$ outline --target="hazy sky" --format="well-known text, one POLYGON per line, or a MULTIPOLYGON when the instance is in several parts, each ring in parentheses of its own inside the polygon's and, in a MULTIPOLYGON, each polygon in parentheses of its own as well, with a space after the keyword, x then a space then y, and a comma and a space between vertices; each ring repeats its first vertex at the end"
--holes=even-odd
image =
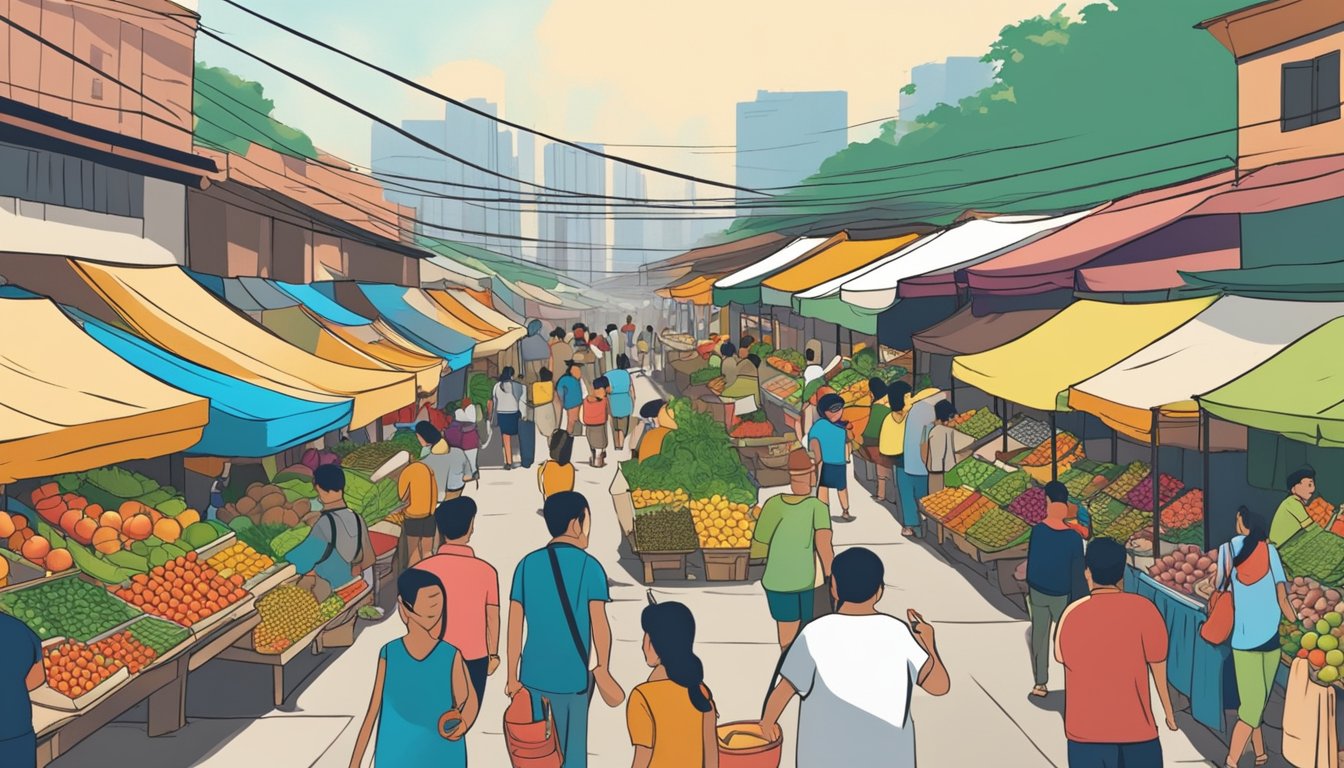
MULTIPOLYGON (((953 55, 982 55, 1004 25, 1053 10, 1059 0, 682 0, 672 4, 625 0, 355 0, 239 0, 275 18, 459 99, 486 97, 501 103, 506 118, 576 140, 625 144, 732 145, 735 103, 752 100, 757 90, 846 90, 850 124, 896 114, 899 94, 913 66, 953 55)), ((441 104, 254 19, 218 0, 198 0, 203 23, 253 51, 393 121, 439 116, 441 104)), ((318 146, 360 164, 368 164, 370 123, 258 63, 199 36, 196 58, 263 82, 280 119, 307 131, 318 146)), ((719 150, 612 148, 610 152, 731 182, 733 155, 719 150)), ((877 126, 852 130, 850 140, 867 140, 876 134, 877 126)), ((667 194, 666 187, 650 182, 650 194, 667 194)))

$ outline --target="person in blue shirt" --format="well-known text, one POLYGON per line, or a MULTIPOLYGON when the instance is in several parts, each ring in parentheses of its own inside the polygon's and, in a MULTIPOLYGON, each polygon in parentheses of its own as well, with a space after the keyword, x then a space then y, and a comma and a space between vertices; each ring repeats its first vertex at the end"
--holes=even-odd
POLYGON ((446 619, 444 590, 437 576, 426 570, 412 568, 403 571, 398 578, 398 612, 406 627, 406 635, 385 644, 380 650, 372 696, 350 762, 350 768, 359 768, 377 721, 377 734, 374 746, 374 766, 434 765, 438 768, 467 768, 467 753, 464 738, 477 717, 479 704, 464 661, 455 646, 441 640, 446 619))
POLYGON ((579 408, 583 400, 583 387, 581 381, 581 365, 573 360, 567 360, 564 367, 565 372, 555 384, 555 399, 565 416, 565 422, 564 426, 570 433, 575 435, 579 434, 579 408))
POLYGON ((922 398, 910 405, 905 421, 903 441, 903 463, 898 469, 902 519, 904 524, 903 535, 912 536, 917 534, 921 522, 917 502, 929 494, 929 470, 923 459, 923 447, 936 420, 935 404, 943 399, 937 394, 922 398))
POLYGON ((1031 622, 1030 642, 1035 683, 1031 696, 1044 697, 1049 693, 1047 688, 1051 647, 1052 625, 1056 625, 1070 603, 1087 595, 1088 591, 1084 574, 1084 553, 1083 538, 1077 530, 1066 522, 1072 509, 1067 488, 1062 482, 1052 481, 1043 488, 1047 499, 1046 519, 1031 528, 1026 564, 1026 579, 1028 587, 1028 606, 1031 622))
POLYGON ((849 511, 847 487, 848 464, 850 459, 850 445, 846 423, 841 421, 845 402, 839 394, 829 393, 818 399, 817 410, 820 416, 814 423, 808 433, 808 446, 814 462, 818 466, 817 485, 817 496, 823 502, 829 504, 828 489, 835 489, 842 510, 841 519, 847 522, 854 520, 849 511))
POLYGON ((630 431, 630 422, 634 411, 635 391, 634 383, 628 370, 630 363, 628 355, 620 352, 616 358, 616 367, 606 374, 609 390, 608 397, 610 405, 613 435, 616 451, 623 450, 624 439, 630 431))
POLYGON ((620 706, 625 694, 608 669, 612 637, 605 606, 610 600, 606 574, 600 563, 585 551, 589 543, 592 516, 585 496, 569 490, 548 496, 542 510, 551 539, 547 546, 525 556, 515 569, 510 596, 507 642, 506 695, 511 698, 525 688, 530 694, 536 720, 542 719, 541 699, 549 700, 566 768, 587 768, 588 709, 594 687, 610 708, 620 706), (589 671, 589 653, 596 655, 596 667, 589 671))
POLYGON ((319 466, 314 472, 314 484, 322 512, 304 540, 284 556, 302 574, 314 574, 318 580, 314 587, 314 593, 321 601, 333 591, 351 582, 374 563, 374 556, 366 525, 361 517, 348 508, 344 499, 345 475, 340 465, 332 463, 319 466))
POLYGON ((34 768, 36 764, 36 738, 33 726, 30 693, 46 682, 40 639, 26 624, 8 614, 0 613, 0 648, 4 649, 3 659, 0 663, 0 764, 8 768, 34 768))

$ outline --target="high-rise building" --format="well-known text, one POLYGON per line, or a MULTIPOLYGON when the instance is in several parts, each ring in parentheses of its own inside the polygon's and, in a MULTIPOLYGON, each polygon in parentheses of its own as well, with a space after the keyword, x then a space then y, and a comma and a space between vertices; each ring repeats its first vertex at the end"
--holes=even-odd
MULTIPOLYGON (((601 279, 608 270, 607 206, 592 197, 575 198, 576 202, 593 203, 585 206, 556 205, 558 192, 550 191, 551 204, 540 205, 539 261, 557 269, 592 280, 601 279)), ((590 196, 605 196, 607 164, 604 158, 563 144, 549 143, 543 150, 544 184, 550 189, 590 196)), ((602 145, 583 144, 590 149, 602 152, 602 145)))
MULTIPOLYGON (((843 149, 847 143, 847 93, 843 91, 808 92, 775 92, 760 90, 754 101, 738 103, 736 113, 736 185, 750 189, 763 190, 793 185, 818 171, 823 161, 843 149)), ((739 193, 739 200, 752 198, 749 194, 739 193)))
POLYGON ((948 57, 945 61, 921 64, 912 68, 910 81, 914 88, 914 94, 901 93, 899 101, 899 116, 897 134, 902 135, 909 132, 917 118, 933 110, 940 104, 956 105, 961 100, 970 96, 991 85, 995 77, 994 67, 992 63, 981 61, 978 57, 958 56, 948 57))
MULTIPOLYGON (((647 218, 658 214, 650 213, 651 209, 643 209, 624 204, 614 208, 615 212, 612 267, 615 272, 633 272, 650 260, 650 222, 647 218)), ((638 168, 622 163, 612 163, 612 187, 614 196, 641 200, 648 198, 645 173, 638 168)))
MULTIPOLYGON (((415 207, 422 223, 417 227, 423 234, 471 244, 518 256, 521 221, 518 203, 520 184, 502 177, 521 178, 511 130, 502 130, 494 119, 448 103, 442 120, 403 120, 402 129, 462 160, 455 160, 433 151, 384 126, 374 124, 371 143, 371 160, 374 176, 387 186, 386 196, 391 201, 415 207), (409 176, 427 180, 410 180, 396 176, 409 176), (471 201, 451 198, 478 198, 471 201)), ((492 116, 497 116, 497 105, 482 99, 472 99, 465 103, 492 116)))

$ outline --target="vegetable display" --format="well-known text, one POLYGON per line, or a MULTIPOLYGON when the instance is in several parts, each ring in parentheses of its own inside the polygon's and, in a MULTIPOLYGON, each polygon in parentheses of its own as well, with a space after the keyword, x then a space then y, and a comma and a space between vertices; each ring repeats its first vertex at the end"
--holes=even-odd
POLYGON ((995 414, 987 408, 981 408, 974 411, 969 411, 958 416, 953 425, 956 430, 978 440, 988 436, 1002 427, 1002 420, 995 414))
POLYGON ((742 417, 729 435, 734 438, 749 438, 768 437, 774 435, 774 428, 764 411, 759 410, 742 417))
POLYGON ((185 641, 190 634, 188 630, 178 624, 153 616, 147 615, 129 626, 128 630, 138 641, 151 648, 160 656, 185 641))
MULTIPOLYGON (((1077 437, 1064 431, 1054 437, 1054 454, 1058 461, 1062 464, 1069 458, 1077 459, 1082 457, 1082 452, 1077 437)), ((1043 441, 1025 456, 1015 462, 1022 466, 1040 467, 1049 465, 1052 457, 1052 445, 1049 439, 1043 441)))
POLYGON ((1299 576, 1294 578, 1289 582, 1287 591, 1290 603, 1293 607, 1299 620, 1307 622, 1314 626, 1329 611, 1344 613, 1344 605, 1340 590, 1333 588, 1325 588, 1318 582, 1313 579, 1299 576))
MULTIPOLYGON (((253 483, 247 489, 245 494, 235 503, 227 504, 218 511, 218 519, 228 525, 237 517, 244 517, 259 525, 282 525, 288 528, 317 518, 308 499, 290 500, 283 487, 272 484, 253 483)), ((347 485, 353 473, 347 473, 347 485)))
POLYGON ((700 542, 690 508, 684 506, 658 506, 643 510, 634 518, 633 545, 637 552, 650 552, 692 551, 699 548, 700 542))
MULTIPOLYGON (((1151 472, 1146 478, 1127 493, 1123 500, 1130 506, 1143 511, 1153 511, 1151 472)), ((1184 489, 1184 484, 1174 477, 1165 473, 1159 473, 1159 506, 1164 507, 1184 489)))
POLYGON ((287 553, 305 540, 312 529, 307 525, 301 525, 296 528, 285 530, 270 541, 270 548, 275 557, 283 558, 287 553))
POLYGON ((623 473, 631 489, 656 490, 684 490, 690 498, 701 499, 720 495, 735 503, 754 504, 757 499, 757 490, 722 424, 709 415, 693 411, 685 398, 676 398, 670 404, 678 427, 666 436, 660 453, 641 461, 631 460, 620 464, 623 473))
POLYGON ((1033 525, 1045 519, 1048 500, 1043 489, 1039 487, 1031 487, 1008 504, 1007 510, 1027 524, 1033 525))
MULTIPOLYGON (((407 448, 395 441, 389 440, 359 446, 345 456, 341 461, 341 465, 348 470, 358 470, 371 474, 401 451, 407 448)), ((420 447, 417 442, 412 456, 418 456, 420 452, 420 447)))
POLYGON ((1279 550, 1284 567, 1290 575, 1310 577, 1324 584, 1339 584, 1344 578, 1344 539, 1323 529, 1314 527, 1302 530, 1290 537, 1279 550))
POLYGON ((777 376, 763 383, 763 390, 782 400, 786 400, 793 395, 799 393, 801 388, 801 381, 797 379, 786 376, 777 376))
POLYGON ((721 368, 717 366, 707 366, 690 374, 689 381, 691 385, 700 385, 707 384, 711 381, 721 376, 721 368))
POLYGON ((1103 490, 1107 495, 1123 501, 1127 494, 1148 477, 1150 470, 1147 464, 1139 460, 1128 465, 1122 473, 1103 490))
POLYGON ((219 551, 208 559, 207 564, 218 572, 221 577, 227 578, 236 573, 246 580, 270 568, 275 564, 272 558, 258 552, 244 542, 238 541, 219 551))
POLYGON ((799 376, 806 365, 806 361, 804 355, 794 350, 788 349, 776 349, 774 353, 765 357, 765 363, 793 377, 799 376))
POLYGON ((86 641, 140 615, 140 610, 118 599, 105 590, 78 577, 71 576, 0 595, 0 610, 24 622, 43 640, 55 637, 63 637, 81 641, 86 641))
POLYGON ((942 520, 963 502, 972 496, 974 492, 968 489, 959 487, 947 487, 920 500, 926 514, 938 520, 942 520))
POLYGON ((990 552, 1003 549, 1014 544, 1023 538, 1029 531, 1028 524, 1017 515, 1006 511, 998 507, 993 507, 985 511, 979 519, 965 531, 966 538, 976 544, 981 550, 990 552))
POLYGON ((1019 416, 1009 425, 1008 432, 1009 437, 1025 446, 1038 446, 1050 438, 1050 428, 1046 423, 1024 416, 1019 416))
POLYGON ((1030 487, 1030 477, 1024 472, 1019 471, 1009 473, 993 485, 983 490, 984 495, 1000 505, 1006 505, 1010 503, 1030 487))
POLYGON ((338 596, 347 604, 351 603, 368 589, 368 584, 361 578, 357 578, 339 589, 334 593, 338 596))
POLYGON ((1324 528, 1328 528, 1334 515, 1336 510, 1335 506, 1323 498, 1318 496, 1311 501, 1305 508, 1308 514, 1316 524, 1324 528))
POLYGON ((143 668, 152 664, 158 654, 154 649, 142 643, 129 631, 123 630, 89 645, 89 649, 93 651, 96 659, 101 657, 115 661, 125 666, 132 675, 139 673, 143 668))
POLYGON ((1162 510, 1160 518, 1163 529, 1178 530, 1198 525, 1203 521, 1204 491, 1196 487, 1178 498, 1162 510))
MULTIPOLYGON (((346 472, 345 500, 350 509, 360 515, 367 525, 372 525, 384 519, 401 504, 395 478, 386 477, 373 484, 366 476, 358 472, 346 472)), ((316 519, 315 515, 312 519, 305 519, 304 522, 311 526, 316 519)))
POLYGON ((1295 626, 1283 644, 1284 650, 1295 647, 1297 651, 1291 655, 1308 660, 1313 681, 1323 685, 1330 685, 1338 681, 1344 673, 1344 651, 1340 648, 1344 637, 1344 615, 1332 609, 1315 622, 1304 620, 1299 631, 1295 626))
POLYGON ((963 535, 989 512, 1000 508, 993 501, 980 494, 973 494, 943 519, 943 524, 947 529, 963 535))
POLYGON ((996 481, 1004 476, 1004 472, 997 467, 974 456, 970 456, 957 463, 954 467, 945 474, 944 481, 947 486, 968 486, 978 490, 988 485, 991 480, 996 481))
POLYGON ((1075 466, 1060 474, 1058 480, 1066 486, 1071 496, 1078 497, 1087 496, 1095 483, 1097 476, 1080 469, 1075 466))
POLYGON ((345 606, 345 601, 337 594, 332 594, 319 605, 320 619, 324 622, 329 621, 341 612, 345 606))

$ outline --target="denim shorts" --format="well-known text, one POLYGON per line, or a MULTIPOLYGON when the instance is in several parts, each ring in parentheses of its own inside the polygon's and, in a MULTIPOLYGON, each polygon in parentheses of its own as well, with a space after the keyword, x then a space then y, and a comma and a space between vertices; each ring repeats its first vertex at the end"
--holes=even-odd
POLYGON ((1068 768, 1155 768, 1162 765, 1162 752, 1159 739, 1144 742, 1130 743, 1087 743, 1068 741, 1067 748, 1068 768))
POLYGON ((847 489, 847 467, 843 464, 822 464, 819 483, 820 487, 834 489, 838 491, 842 491, 847 489))

